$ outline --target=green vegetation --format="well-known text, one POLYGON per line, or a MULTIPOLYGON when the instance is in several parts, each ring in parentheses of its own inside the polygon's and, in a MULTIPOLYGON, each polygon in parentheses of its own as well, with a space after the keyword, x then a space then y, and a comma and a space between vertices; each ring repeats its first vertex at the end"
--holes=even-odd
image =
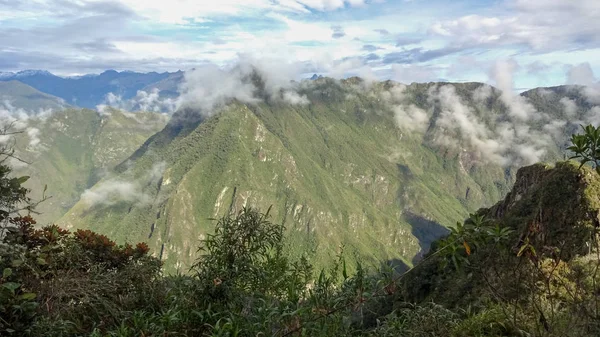
POLYGON ((166 117, 155 113, 139 113, 131 114, 111 109, 109 114, 101 115, 92 110, 67 109, 63 111, 57 111, 43 118, 29 118, 28 123, 29 127, 39 129, 37 136, 41 143, 30 146, 30 139, 26 132, 16 136, 16 149, 19 157, 31 165, 21 165, 16 170, 17 174, 31 176, 25 186, 32 189, 32 198, 41 198, 42 186, 47 185, 46 194, 52 197, 36 209, 40 214, 35 217, 38 223, 44 225, 53 223, 68 211, 80 198, 81 194, 108 173, 114 167, 126 159, 153 134, 162 129, 166 123, 166 117))
POLYGON ((582 127, 585 133, 581 134, 573 134, 571 141, 573 145, 569 147, 569 150, 574 153, 571 159, 579 159, 581 162, 581 167, 587 163, 591 163, 598 173, 600 174, 600 128, 597 128, 592 125, 587 125, 586 127, 582 127))
MULTIPOLYGON (((506 194, 515 180, 517 166, 506 167, 483 158, 490 153, 479 153, 455 130, 449 130, 440 120, 452 104, 440 102, 440 96, 430 94, 445 84, 434 83, 414 84, 401 89, 393 82, 374 83, 368 86, 356 78, 340 81, 322 78, 304 86, 299 93, 308 97, 312 104, 295 106, 273 100, 251 105, 233 102, 213 116, 205 117, 192 110, 179 111, 164 129, 152 137, 122 165, 117 166, 115 174, 120 181, 136 182, 145 200, 113 200, 109 203, 95 204, 80 200, 57 223, 66 227, 90 229, 109 236, 121 243, 128 241, 148 241, 152 254, 164 261, 167 272, 186 272, 196 259, 195 243, 214 230, 214 218, 237 212, 245 206, 271 210, 272 220, 285 225, 292 255, 298 257, 309 251, 309 260, 318 268, 330 265, 343 243, 350 262, 358 256, 369 266, 391 258, 409 266, 427 250, 432 241, 482 206, 490 206, 506 194), (400 127, 393 100, 401 95, 404 107, 413 104, 427 115, 427 123, 424 133, 400 127), (152 174, 159 163, 163 169, 158 180, 152 174), (445 138, 464 139, 459 143, 444 144, 445 138)), ((554 106, 541 117, 522 122, 517 133, 541 134, 547 143, 545 159, 552 162, 563 158, 572 125, 566 122, 570 118, 583 120, 587 111, 578 91, 565 89, 550 95, 533 91, 525 93, 537 109, 545 109, 548 101, 554 106), (567 116, 560 102, 563 96, 579 104, 580 109, 567 116), (545 118, 562 121, 559 128, 548 131, 545 118)), ((450 93, 486 127, 502 129, 507 120, 507 109, 497 90, 479 83, 452 83, 450 93), (489 92, 486 100, 476 99, 475 92, 489 92)), ((92 189, 102 190, 113 178, 98 182, 92 189)), ((532 148, 519 148, 524 153, 533 153, 532 148)))
POLYGON ((580 169, 573 162, 562 162, 552 168, 539 164, 519 170, 515 186, 505 199, 489 209, 481 209, 447 237, 437 242, 432 249, 440 254, 430 253, 414 272, 404 285, 407 300, 419 302, 432 300, 450 309, 468 308, 485 315, 491 306, 495 308, 498 321, 492 322, 499 328, 519 331, 519 335, 550 336, 580 336, 597 335, 600 331, 597 293, 599 288, 600 275, 595 271, 600 268, 599 241, 600 183, 598 175, 587 167, 580 169))
MULTIPOLYGON (((80 228, 66 231, 57 225, 37 227, 33 216, 38 200, 44 200, 48 188, 40 189, 31 200, 24 185, 33 179, 18 172, 15 178, 4 162, 18 154, 6 146, 0 148, 0 335, 23 336, 465 336, 591 336, 600 335, 600 245, 600 176, 597 171, 599 132, 595 127, 584 127, 584 134, 573 136, 570 152, 583 163, 559 162, 554 166, 539 164, 524 167, 515 172, 478 161, 461 149, 445 149, 431 139, 436 132, 412 133, 396 128, 393 114, 372 97, 389 84, 376 84, 368 94, 358 92, 354 78, 340 85, 321 78, 308 93, 314 105, 294 106, 272 102, 251 106, 235 103, 218 115, 194 123, 180 115, 142 145, 128 160, 119 164, 113 151, 101 151, 125 133, 128 115, 113 113, 113 136, 90 140, 99 152, 88 152, 85 138, 91 130, 111 130, 110 121, 100 117, 100 125, 84 121, 99 118, 83 113, 63 118, 78 119, 73 125, 90 125, 90 130, 57 133, 59 160, 95 167, 96 162, 116 167, 112 174, 99 180, 90 191, 94 198, 79 201, 62 221, 80 228), (512 183, 512 190, 494 206, 490 202, 512 183), (110 188, 120 195, 100 197, 110 188), (431 246, 423 257, 416 253, 431 246), (485 203, 489 208, 473 209, 485 203), (68 140, 67 133, 80 142, 68 140)), ((424 98, 434 84, 419 84, 406 88, 413 103, 439 119, 440 107, 424 98)), ((479 84, 468 83, 454 88, 460 96, 475 90, 479 84)), ((476 113, 498 112, 485 123, 497 123, 502 114, 489 106, 476 113)), ((88 185, 100 177, 88 175, 88 185)))
MULTIPOLYGON (((485 162, 462 151, 442 149, 432 139, 439 130, 435 129, 425 135, 399 129, 390 105, 381 98, 391 94, 392 84, 379 82, 367 91, 350 82, 339 83, 325 78, 315 82, 304 92, 311 101, 310 105, 292 105, 276 102, 248 105, 234 103, 215 115, 199 121, 192 118, 194 111, 180 111, 165 129, 153 136, 130 158, 132 164, 118 166, 118 178, 124 181, 138 181, 151 202, 123 201, 102 206, 79 201, 58 223, 65 226, 90 229, 112 237, 118 242, 147 240, 153 254, 161 258, 169 272, 186 271, 196 258, 195 243, 214 230, 214 222, 208 219, 238 212, 244 206, 266 209, 272 206, 271 215, 275 222, 285 224, 293 256, 299 257, 305 252, 317 252, 309 259, 319 267, 327 266, 335 257, 340 245, 344 244, 350 260, 359 255, 370 265, 388 259, 398 259, 410 266, 414 256, 427 249, 432 240, 446 233, 447 229, 483 205, 491 205, 505 194, 514 180, 514 170, 485 162), (158 162, 165 167, 159 183, 150 179, 149 174, 158 162)), ((433 121, 439 117, 439 105, 424 98, 434 84, 409 86, 406 90, 407 100, 425 110, 433 121)), ((489 114, 489 109, 474 103, 470 91, 482 84, 456 84, 466 105, 477 107, 478 114, 489 114)), ((102 187, 104 182, 100 181, 93 189, 102 187)))
POLYGON ((366 268, 359 261, 350 266, 342 250, 328 269, 315 269, 305 256, 294 257, 284 239, 285 226, 271 222, 269 215, 245 207, 235 214, 222 217, 216 222, 214 232, 199 242, 199 256, 188 275, 162 276, 158 259, 148 256, 149 247, 143 243, 118 245, 104 236, 84 229, 71 233, 56 226, 35 230, 32 217, 23 217, 14 212, 20 203, 28 201, 21 185, 25 178, 8 178, 9 169, 4 166, 1 177, 4 235, 0 244, 0 313, 0 332, 10 336, 403 336, 591 336, 600 334, 600 313, 597 294, 600 290, 600 248, 599 243, 600 177, 594 170, 565 161, 553 168, 539 164, 519 169, 514 187, 504 200, 487 209, 481 209, 456 226, 449 235, 433 243, 431 252, 416 266, 404 273, 385 263, 379 268, 366 268))

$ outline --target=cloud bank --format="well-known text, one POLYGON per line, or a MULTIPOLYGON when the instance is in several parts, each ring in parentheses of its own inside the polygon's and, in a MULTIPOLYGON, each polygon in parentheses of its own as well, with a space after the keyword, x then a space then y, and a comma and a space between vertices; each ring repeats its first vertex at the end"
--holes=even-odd
POLYGON ((590 103, 595 104, 600 104, 600 80, 596 78, 596 77, 589 63, 585 62, 574 66, 569 67, 567 74, 567 84, 578 85, 586 86, 582 89, 585 96, 590 103))
MULTIPOLYGON (((441 110, 440 116, 436 121, 436 126, 439 131, 434 134, 434 143, 460 150, 474 151, 477 157, 503 166, 522 165, 528 165, 540 161, 547 152, 549 147, 554 146, 554 141, 544 133, 534 130, 522 120, 522 115, 509 114, 509 119, 505 121, 494 120, 493 116, 489 116, 489 112, 480 113, 474 107, 469 105, 457 94, 454 85, 444 85, 431 91, 430 99, 434 100, 439 103, 441 110)), ((509 107, 509 111, 514 111, 514 107, 510 107, 511 104, 530 104, 526 102, 512 99, 507 102, 506 93, 502 92, 500 99, 509 107)))
POLYGON ((137 91, 136 96, 130 99, 123 99, 122 97, 111 92, 107 94, 103 103, 96 106, 96 110, 101 114, 110 114, 110 108, 126 111, 138 111, 164 113, 172 113, 177 110, 178 104, 177 100, 169 97, 161 97, 159 89, 155 88, 149 92, 141 90, 137 91))
POLYGON ((98 205, 109 206, 122 202, 126 202, 139 205, 143 205, 151 203, 153 199, 151 194, 144 191, 144 186, 158 183, 164 172, 166 167, 166 163, 160 162, 153 165, 151 169, 136 179, 130 179, 126 180, 116 177, 107 177, 92 188, 84 191, 81 195, 80 199, 87 208, 91 208, 98 205))
MULTIPOLYGON (((569 83, 589 85, 585 87, 574 87, 568 88, 575 97, 580 93, 592 107, 579 106, 575 100, 568 97, 556 98, 556 107, 562 113, 553 115, 546 111, 538 111, 526 96, 515 93, 513 73, 521 66, 514 60, 509 59, 497 61, 492 66, 489 73, 490 82, 496 85, 496 89, 488 85, 482 85, 467 93, 458 94, 455 84, 437 84, 430 87, 427 93, 427 106, 417 106, 411 101, 412 96, 405 94, 406 86, 396 85, 380 94, 383 101, 390 105, 395 117, 398 127, 404 131, 427 135, 424 140, 431 138, 435 145, 460 151, 472 152, 478 160, 491 162, 504 166, 519 166, 532 164, 544 160, 549 153, 559 150, 558 146, 563 144, 567 138, 566 128, 589 123, 600 125, 600 95, 600 83, 595 77, 589 65, 584 64, 573 67, 569 73, 569 83), (496 107, 494 111, 489 110, 489 103, 496 107), (434 118, 434 110, 439 111, 434 118)), ((538 89, 538 94, 551 101, 554 94, 551 90, 538 89)))
POLYGON ((178 108, 190 108, 198 111, 205 116, 212 115, 220 108, 234 100, 248 104, 254 104, 267 101, 275 103, 285 103, 295 105, 304 105, 309 103, 307 96, 298 93, 299 83, 292 81, 302 72, 302 65, 297 63, 288 63, 281 60, 265 59, 259 59, 248 56, 242 56, 238 62, 229 67, 221 67, 211 64, 202 66, 185 73, 184 80, 180 87, 180 96, 177 103, 178 108))
MULTIPOLYGON (((37 111, 28 111, 24 109, 14 107, 9 100, 0 101, 0 129, 7 129, 11 132, 17 132, 25 136, 27 141, 24 150, 30 152, 36 152, 40 150, 42 145, 41 142, 39 129, 31 125, 32 120, 45 120, 53 113, 52 109, 40 109, 37 111)), ((9 142, 15 141, 14 137, 3 136, 0 140, 0 145, 8 145, 9 142)), ((10 164, 15 168, 25 166, 26 163, 16 160, 10 160, 10 164)), ((17 148, 16 151, 21 150, 17 148)))

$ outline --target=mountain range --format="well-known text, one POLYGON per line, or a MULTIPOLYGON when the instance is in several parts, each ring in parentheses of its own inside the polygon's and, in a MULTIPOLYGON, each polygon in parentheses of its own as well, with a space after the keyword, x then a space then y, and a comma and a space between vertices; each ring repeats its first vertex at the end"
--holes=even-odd
POLYGON ((0 81, 18 81, 47 94, 55 96, 60 98, 70 105, 84 108, 95 109, 97 105, 105 103, 107 94, 111 93, 125 99, 134 98, 139 90, 150 92, 153 88, 158 87, 168 96, 176 92, 178 81, 183 77, 183 72, 170 73, 166 72, 160 73, 155 72, 143 73, 128 71, 119 72, 114 70, 108 70, 99 74, 93 74, 75 77, 59 77, 47 71, 39 70, 27 70, 15 73, 0 72, 0 81))
POLYGON ((448 228, 483 206, 491 206, 510 190, 518 167, 543 160, 552 162, 564 158, 569 136, 578 130, 578 124, 593 121, 600 111, 583 87, 569 86, 533 89, 520 94, 506 93, 483 83, 416 83, 406 85, 390 81, 372 83, 355 77, 341 81, 319 76, 289 86, 273 87, 274 80, 257 73, 239 75, 234 86, 227 77, 205 89, 180 93, 184 72, 144 74, 108 71, 99 75, 65 79, 43 72, 27 72, 0 76, 5 83, 27 93, 59 80, 52 93, 41 93, 49 102, 61 102, 68 95, 70 85, 80 84, 78 107, 86 96, 89 107, 100 104, 102 93, 116 91, 129 98, 139 90, 160 92, 163 97, 190 101, 169 117, 153 112, 130 113, 108 107, 100 111, 72 108, 53 114, 28 119, 28 133, 19 139, 19 149, 32 164, 18 169, 20 173, 32 176, 28 184, 37 192, 45 183, 52 198, 39 206, 41 223, 54 222, 70 228, 89 228, 123 241, 147 241, 155 255, 164 260, 168 271, 185 271, 197 256, 197 245, 214 227, 213 219, 251 205, 269 211, 274 220, 284 223, 290 233, 289 250, 297 255, 306 254, 318 265, 326 265, 341 249, 371 261, 391 260, 409 266, 427 251, 431 242, 447 232, 448 228), (39 139, 32 147, 32 134, 39 139), (236 92, 224 93, 235 86, 236 92))
POLYGON ((206 117, 191 107, 177 112, 165 128, 151 137, 123 164, 117 166, 112 174, 100 181, 59 220, 67 227, 90 228, 126 241, 146 240, 170 268, 184 270, 194 261, 197 243, 213 228, 212 218, 235 212, 248 205, 270 210, 274 219, 285 223, 289 231, 295 234, 289 248, 297 254, 306 254, 324 266, 340 248, 375 261, 386 259, 409 265, 452 225, 480 207, 493 204, 507 192, 512 185, 517 167, 543 159, 552 161, 562 158, 568 136, 578 128, 573 121, 585 119, 591 108, 583 99, 574 111, 568 111, 560 101, 576 102, 581 95, 578 89, 550 88, 534 90, 515 97, 511 107, 498 89, 478 83, 455 84, 431 83, 405 86, 390 82, 372 84, 367 88, 362 80, 354 78, 340 82, 324 78, 306 83, 297 90, 306 103, 292 104, 267 97, 258 103, 249 104, 234 100, 218 113, 206 117), (518 108, 539 110, 547 103, 556 108, 544 110, 545 115, 516 123, 512 116, 518 108), (125 199, 115 187, 125 182, 129 191, 125 199))

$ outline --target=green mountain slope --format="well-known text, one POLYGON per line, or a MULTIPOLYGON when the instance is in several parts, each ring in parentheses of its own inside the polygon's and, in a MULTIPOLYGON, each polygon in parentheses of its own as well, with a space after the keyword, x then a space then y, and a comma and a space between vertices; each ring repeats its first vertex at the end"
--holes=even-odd
POLYGON ((17 148, 19 156, 31 164, 17 169, 15 173, 32 176, 25 186, 32 188, 32 197, 39 199, 43 190, 43 186, 47 185, 46 194, 52 197, 38 206, 37 211, 42 212, 36 219, 43 224, 57 220, 78 201, 81 193, 98 181, 110 170, 129 156, 150 136, 163 128, 167 121, 165 116, 152 113, 139 113, 133 114, 112 110, 109 115, 99 115, 96 111, 84 109, 80 110, 69 109, 60 112, 56 112, 45 118, 29 118, 27 132, 17 138, 17 148), (36 130, 32 134, 29 130, 36 130))
MULTIPOLYGON (((121 240, 149 242, 154 254, 165 260, 168 270, 185 270, 195 258, 198 241, 213 230, 213 221, 208 219, 251 205, 265 210, 270 207, 274 220, 284 222, 290 234, 290 249, 297 254, 305 253, 313 257, 318 265, 330 260, 343 245, 348 257, 357 254, 372 260, 389 259, 408 264, 451 226, 481 206, 490 205, 507 193, 514 180, 514 168, 499 164, 500 158, 489 162, 482 146, 492 142, 489 130, 503 127, 508 117, 497 90, 477 83, 457 84, 414 84, 405 88, 391 82, 377 83, 367 87, 357 78, 339 82, 325 78, 303 84, 300 94, 307 96, 310 104, 292 105, 273 100, 251 105, 234 102, 215 115, 206 119, 195 117, 193 110, 180 111, 165 129, 152 137, 131 157, 131 164, 118 166, 118 175, 101 181, 92 188, 100 198, 81 200, 60 221, 70 227, 91 228, 121 240), (101 193, 122 182, 132 182, 127 187, 135 193, 101 193), (478 118, 478 127, 487 130, 468 135, 468 120, 478 118), (473 93, 484 91, 483 100, 473 93), (449 117, 466 115, 454 121, 449 117), (466 126, 459 129, 454 126, 462 123, 466 126), (403 101, 395 106, 394 99, 403 101)), ((553 143, 551 139, 544 154, 548 158, 558 158, 562 142, 553 143)), ((540 133, 544 125, 534 118, 531 122, 522 123, 540 133)), ((515 153, 528 154, 530 149, 515 142, 515 153)), ((489 156, 513 155, 509 148, 489 156)), ((515 158, 514 166, 523 163, 515 158)))
POLYGON ((14 80, 5 82, 0 81, 0 102, 4 102, 7 101, 13 108, 22 109, 28 112, 36 112, 49 109, 56 110, 62 110, 70 106, 63 101, 62 99, 42 92, 19 81, 14 80))

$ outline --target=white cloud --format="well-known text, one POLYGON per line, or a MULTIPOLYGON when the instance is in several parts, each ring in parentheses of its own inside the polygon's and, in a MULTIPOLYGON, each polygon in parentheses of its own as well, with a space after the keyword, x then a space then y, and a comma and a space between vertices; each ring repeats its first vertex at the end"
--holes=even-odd
POLYGON ((586 113, 585 118, 585 122, 596 126, 600 126, 600 108, 599 106, 595 106, 586 113))
POLYGON ((309 99, 305 96, 300 96, 296 91, 297 84, 291 81, 298 77, 302 68, 302 64, 286 62, 280 59, 270 59, 266 58, 260 59, 247 55, 241 55, 239 61, 231 67, 224 68, 213 65, 206 65, 185 73, 184 81, 181 85, 181 95, 178 101, 178 107, 189 107, 199 110, 200 114, 209 115, 214 114, 218 108, 224 106, 234 99, 243 103, 252 104, 257 103, 265 99, 286 102, 292 104, 307 104, 309 99))
POLYGON ((490 161, 504 166, 515 165, 527 165, 540 161, 554 143, 550 135, 534 131, 530 127, 517 117, 498 123, 490 122, 485 116, 488 112, 481 115, 471 106, 467 105, 457 93, 455 87, 451 85, 445 85, 438 88, 433 87, 429 94, 432 102, 438 102, 442 112, 435 123, 434 139, 435 143, 462 151, 472 151, 481 161, 490 161))
POLYGON ((495 83, 495 86, 502 91, 504 95, 513 96, 514 94, 513 75, 519 67, 518 63, 511 59, 507 60, 499 61, 494 64, 491 70, 491 77, 495 83))
POLYGON ((111 205, 121 201, 146 203, 150 200, 145 194, 141 192, 139 186, 131 182, 116 179, 102 182, 96 185, 93 189, 89 189, 83 192, 81 196, 82 201, 89 206, 102 205, 111 205))
POLYGON ((292 105, 306 105, 310 103, 310 102, 306 95, 304 95, 300 96, 297 92, 293 91, 285 91, 283 94, 283 100, 288 103, 292 105))
POLYGON ((81 201, 89 208, 98 205, 110 206, 120 202, 125 202, 139 204, 147 204, 152 202, 152 196, 144 191, 142 186, 157 183, 164 173, 166 166, 166 162, 160 162, 154 164, 149 171, 145 172, 144 175, 136 179, 124 180, 120 178, 109 177, 97 184, 93 188, 85 190, 80 197, 81 201))
POLYGON ((534 107, 523 97, 514 93, 514 74, 519 67, 518 63, 512 59, 500 60, 495 63, 490 72, 490 77, 497 87, 502 91, 501 98, 505 105, 508 107, 510 115, 523 121, 535 117, 536 111, 534 107))
MULTIPOLYGON (((31 125, 33 119, 37 122, 46 120, 51 115, 53 111, 52 109, 40 109, 37 111, 29 111, 21 108, 17 108, 12 105, 10 101, 6 100, 0 103, 0 129, 8 129, 12 132, 22 133, 28 140, 25 150, 29 152, 38 152, 41 148, 40 130, 37 128, 31 125)), ((5 145, 14 138, 10 136, 0 136, 0 144, 5 145)), ((11 160, 14 168, 21 167, 27 164, 17 160, 11 160)))
POLYGON ((513 45, 526 45, 531 51, 547 51, 567 48, 584 44, 592 46, 597 44, 600 39, 597 33, 600 29, 600 2, 593 0, 513 0, 505 2, 510 14, 503 16, 483 16, 475 14, 463 16, 457 19, 437 22, 430 27, 430 31, 435 34, 453 40, 452 44, 471 48, 478 47, 495 47, 513 45))
POLYGON ((387 89, 380 92, 379 95, 383 102, 390 106, 394 114, 394 119, 398 127, 403 130, 411 132, 424 133, 429 125, 430 117, 427 112, 413 104, 406 102, 407 95, 405 93, 407 86, 403 84, 392 82, 392 86, 387 89))
POLYGON ((493 95, 493 90, 491 86, 487 85, 482 85, 474 90, 472 94, 473 98, 476 102, 482 103, 484 102, 493 95))
POLYGON ((584 63, 569 67, 567 74, 567 84, 578 85, 591 86, 596 84, 596 79, 593 71, 589 63, 584 63))
MULTIPOLYGON (((381 91, 379 95, 383 102, 387 104, 392 106, 397 105, 404 103, 406 97, 405 93, 407 86, 401 83, 391 82, 392 85, 386 90, 381 91)), ((376 98, 376 95, 372 94, 374 98, 376 98)))
POLYGON ((284 15, 277 13, 269 13, 267 16, 285 23, 286 29, 279 34, 281 34, 280 38, 287 43, 312 41, 327 42, 331 42, 335 40, 332 36, 331 24, 320 22, 312 23, 314 22, 305 22, 291 19, 284 15))
POLYGON ((564 110, 567 117, 575 117, 575 116, 577 112, 577 105, 575 101, 570 99, 567 97, 562 97, 559 102, 563 105, 564 110))
POLYGON ((595 76, 590 64, 586 62, 586 63, 579 64, 574 66, 570 66, 567 73, 567 84, 581 85, 585 86, 582 90, 582 92, 589 102, 596 104, 600 104, 600 82, 595 76))
POLYGON ((423 110, 414 105, 415 104, 411 104, 407 106, 399 105, 394 107, 394 114, 395 120, 399 127, 406 130, 410 131, 414 131, 422 133, 426 130, 430 120, 430 116, 423 110))
POLYGON ((169 98, 160 98, 160 89, 154 88, 150 93, 140 90, 137 93, 136 97, 133 98, 134 106, 139 106, 139 110, 143 111, 156 112, 174 112, 176 108, 176 100, 169 98))
POLYGON ((564 128, 567 124, 567 121, 563 120, 553 120, 555 121, 550 121, 548 124, 544 125, 543 130, 547 132, 557 141, 564 141, 564 137, 563 134, 564 128))
POLYGON ((184 81, 181 86, 180 106, 196 108, 206 114, 212 114, 214 108, 225 105, 232 99, 236 99, 244 103, 254 103, 260 101, 254 97, 255 86, 244 78, 244 74, 240 69, 236 69, 228 71, 214 65, 207 65, 185 73, 184 81))
POLYGON ((96 110, 102 115, 110 115, 110 108, 126 111, 138 111, 164 113, 173 113, 177 108, 177 100, 169 97, 161 97, 159 89, 155 88, 148 92, 138 89, 136 96, 125 101, 122 97, 111 92, 107 94, 103 103, 96 106, 96 110))
POLYGON ((40 129, 33 127, 29 127, 26 129, 26 133, 30 140, 28 144, 28 148, 34 149, 39 145, 41 141, 39 137, 40 133, 40 129))
POLYGON ((204 18, 221 15, 239 15, 244 13, 268 10, 282 12, 294 12, 307 13, 311 10, 322 11, 330 11, 342 8, 346 6, 360 6, 364 5, 364 0, 273 0, 221 0, 217 1, 207 0, 180 0, 175 4, 165 1, 121 0, 121 2, 134 10, 140 15, 162 23, 179 24, 186 24, 191 18, 204 18))

